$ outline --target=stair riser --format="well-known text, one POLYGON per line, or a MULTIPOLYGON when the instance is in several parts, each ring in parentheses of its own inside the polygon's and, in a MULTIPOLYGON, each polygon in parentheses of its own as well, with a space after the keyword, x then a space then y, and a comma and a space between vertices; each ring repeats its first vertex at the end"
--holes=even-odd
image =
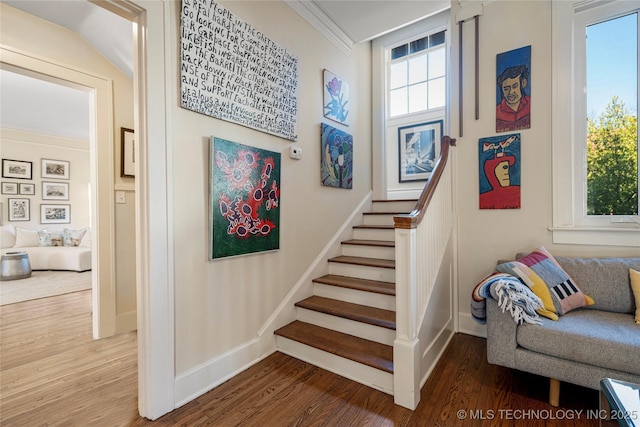
POLYGON ((381 230, 377 229, 373 229, 353 228, 353 239, 372 240, 380 240, 395 241, 395 229, 388 229, 381 230))
POLYGON ((395 282, 395 269, 373 267, 331 262, 329 264, 329 273, 332 274, 365 279, 391 282, 395 282))
POLYGON ((393 375, 387 372, 376 369, 326 352, 289 339, 281 336, 276 336, 276 344, 279 351, 339 375, 388 394, 393 395, 393 375))
POLYGON ((383 344, 392 346, 395 339, 395 330, 393 330, 356 321, 335 316, 299 307, 296 307, 297 319, 301 321, 358 337, 383 344))
POLYGON ((343 301, 388 310, 395 311, 395 296, 386 295, 353 289, 319 283, 314 283, 314 295, 343 301))
POLYGON ((387 215, 363 215, 363 225, 393 225, 394 221, 393 219, 395 215, 391 214, 387 215))
POLYGON ((392 248, 387 247, 373 246, 360 245, 342 244, 342 255, 349 256, 384 259, 393 260, 395 259, 395 248, 391 247, 392 248))
POLYGON ((374 202, 372 206, 372 212, 401 212, 408 213, 412 211, 416 205, 416 201, 395 201, 391 202, 374 202))

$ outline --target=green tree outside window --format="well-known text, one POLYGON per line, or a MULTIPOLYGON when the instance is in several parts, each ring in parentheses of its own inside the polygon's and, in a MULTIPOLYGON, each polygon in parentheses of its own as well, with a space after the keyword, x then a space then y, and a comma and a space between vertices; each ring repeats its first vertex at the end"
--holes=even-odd
POLYGON ((594 120, 587 118, 588 133, 587 140, 587 215, 638 215, 638 140, 637 117, 629 114, 623 102, 615 95, 604 112, 594 120))

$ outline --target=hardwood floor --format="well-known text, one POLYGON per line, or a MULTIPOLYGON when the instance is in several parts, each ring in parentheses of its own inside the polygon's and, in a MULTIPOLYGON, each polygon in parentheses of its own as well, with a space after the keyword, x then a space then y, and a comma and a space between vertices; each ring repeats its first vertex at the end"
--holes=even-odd
POLYGON ((139 417, 137 411, 136 333, 130 333, 98 341, 91 340, 91 291, 75 293, 0 307, 0 426, 177 426, 446 426, 598 426, 598 420, 588 416, 587 411, 598 409, 598 391, 562 383, 559 409, 547 404, 548 379, 488 364, 484 339, 457 333, 422 391, 421 404, 413 412, 393 404, 392 397, 280 353, 276 353, 204 395, 153 422, 139 417))

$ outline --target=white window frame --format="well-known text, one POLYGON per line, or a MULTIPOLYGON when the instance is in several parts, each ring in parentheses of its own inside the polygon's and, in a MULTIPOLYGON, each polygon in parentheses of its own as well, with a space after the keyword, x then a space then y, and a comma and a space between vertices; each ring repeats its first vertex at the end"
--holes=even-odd
POLYGON ((586 84, 586 54, 585 25, 601 21, 604 16, 621 16, 639 9, 631 2, 586 1, 560 2, 553 1, 552 6, 552 73, 552 150, 553 192, 553 226, 549 228, 553 234, 553 242, 560 244, 602 245, 640 247, 640 225, 638 216, 586 216, 586 108, 585 88, 586 84))
POLYGON ((423 181, 397 183, 397 159, 389 154, 397 155, 397 137, 395 133, 392 139, 387 137, 389 127, 398 127, 414 123, 443 119, 444 123, 443 134, 448 134, 449 121, 451 68, 450 63, 451 36, 450 31, 450 12, 448 8, 409 26, 372 40, 372 133, 374 149, 372 162, 373 170, 377 171, 373 178, 373 197, 380 199, 398 199, 418 197, 424 185, 423 181), (392 48, 401 44, 406 41, 415 40, 425 35, 436 33, 446 29, 445 40, 446 72, 446 106, 434 109, 411 113, 390 118, 388 113, 387 88, 387 58, 386 53, 392 48))
POLYGON ((424 33, 396 43, 386 47, 385 51, 386 61, 386 93, 387 95, 393 90, 399 89, 401 87, 391 89, 391 68, 395 63, 406 62, 409 69, 410 60, 420 57, 425 56, 427 61, 427 70, 429 67, 429 54, 437 50, 443 50, 445 57, 445 75, 432 78, 428 78, 428 72, 424 80, 417 83, 410 83, 409 78, 409 72, 407 69, 407 83, 403 86, 407 91, 407 113, 391 116, 391 97, 387 96, 386 103, 387 121, 401 120, 407 116, 416 115, 422 115, 430 113, 437 115, 442 114, 443 119, 446 106, 446 92, 445 95, 445 106, 429 108, 429 103, 427 98, 427 108, 415 111, 409 111, 410 101, 410 96, 409 91, 410 87, 416 84, 423 83, 430 84, 428 83, 440 78, 444 78, 445 86, 448 79, 446 63, 447 61, 447 50, 448 32, 445 26, 440 30, 430 30, 424 33), (391 59, 391 53, 393 49, 406 44, 410 46, 411 43, 425 37, 431 36, 441 32, 445 32, 445 39, 443 43, 414 53, 409 52, 404 56, 395 59, 391 59))

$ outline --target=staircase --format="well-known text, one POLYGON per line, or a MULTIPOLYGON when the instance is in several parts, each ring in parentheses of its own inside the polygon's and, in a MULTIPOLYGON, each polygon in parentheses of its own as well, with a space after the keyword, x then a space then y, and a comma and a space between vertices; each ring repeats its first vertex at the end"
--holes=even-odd
POLYGON ((278 350, 282 352, 389 394, 393 394, 393 345, 396 335, 395 290, 395 238, 393 217, 398 214, 410 212, 415 205, 415 200, 374 201, 372 211, 364 213, 363 224, 353 227, 353 239, 342 242, 342 255, 328 260, 328 274, 313 279, 313 296, 296 303, 297 320, 275 331, 278 350))

